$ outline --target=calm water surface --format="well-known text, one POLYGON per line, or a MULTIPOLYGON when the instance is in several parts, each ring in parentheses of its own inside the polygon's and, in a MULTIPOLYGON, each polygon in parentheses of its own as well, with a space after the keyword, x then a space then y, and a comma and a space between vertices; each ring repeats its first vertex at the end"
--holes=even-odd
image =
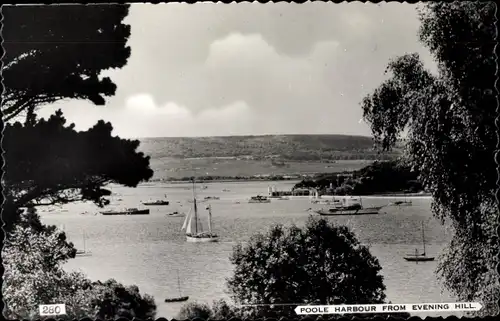
MULTIPOLYGON (((283 201, 274 201, 269 204, 247 204, 248 197, 260 194, 265 196, 269 182, 208 183, 208 189, 197 191, 198 197, 219 196, 221 200, 209 201, 212 207, 214 232, 220 235, 220 242, 207 244, 186 243, 184 235, 180 229, 184 218, 166 217, 166 213, 176 210, 186 213, 191 205, 186 201, 193 196, 188 184, 151 184, 132 189, 119 187, 113 188, 114 197, 111 203, 119 207, 140 207, 140 201, 161 198, 166 194, 171 202, 169 206, 151 207, 151 214, 142 216, 122 216, 80 215, 85 211, 98 212, 93 204, 72 204, 64 207, 64 211, 52 213, 40 213, 44 222, 62 227, 78 249, 83 247, 83 233, 86 237, 86 248, 92 251, 92 256, 74 258, 67 263, 66 269, 83 271, 89 278, 102 280, 113 278, 125 284, 137 284, 141 292, 154 295, 158 309, 157 317, 175 317, 183 303, 163 303, 165 298, 179 295, 177 288, 177 273, 180 277, 182 295, 190 295, 190 301, 211 303, 214 299, 227 298, 225 287, 226 278, 231 275, 232 267, 228 258, 236 242, 245 242, 253 234, 266 231, 275 223, 304 225, 309 215, 306 210, 312 206, 307 199, 283 201), (227 188, 231 192, 222 192, 227 188)), ((382 265, 388 299, 394 303, 410 303, 423 302, 430 303, 455 301, 441 287, 435 275, 437 261, 417 264, 405 261, 401 258, 421 247, 421 225, 424 221, 428 255, 438 258, 451 236, 451 231, 432 217, 429 198, 413 199, 413 207, 387 207, 386 214, 362 216, 344 216, 328 218, 334 223, 349 226, 361 242, 370 246, 371 253, 377 257, 382 265)), ((364 206, 387 204, 391 199, 373 198, 363 198, 364 206)), ((290 189, 295 182, 274 183, 280 189, 290 189)))

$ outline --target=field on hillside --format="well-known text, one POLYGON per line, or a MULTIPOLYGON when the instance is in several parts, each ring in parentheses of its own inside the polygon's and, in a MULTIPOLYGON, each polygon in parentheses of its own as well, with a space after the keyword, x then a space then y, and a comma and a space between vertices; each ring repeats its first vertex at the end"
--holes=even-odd
POLYGON ((371 137, 339 135, 268 135, 266 136, 239 136, 217 137, 175 138, 149 138, 141 139, 141 145, 140 149, 154 159, 177 158, 235 157, 241 159, 265 160, 274 159, 280 161, 311 161, 375 159, 385 159, 392 158, 400 152, 396 151, 390 154, 380 155, 373 149, 373 142, 371 137))
POLYGON ((287 162, 286 166, 278 167, 273 165, 271 161, 259 160, 216 159, 212 158, 188 159, 161 158, 161 159, 151 159, 151 168, 155 171, 153 180, 168 180, 194 176, 222 176, 229 177, 244 176, 269 175, 303 174, 326 173, 358 170, 372 162, 371 161, 361 160, 342 160, 335 163, 307 162, 287 162))

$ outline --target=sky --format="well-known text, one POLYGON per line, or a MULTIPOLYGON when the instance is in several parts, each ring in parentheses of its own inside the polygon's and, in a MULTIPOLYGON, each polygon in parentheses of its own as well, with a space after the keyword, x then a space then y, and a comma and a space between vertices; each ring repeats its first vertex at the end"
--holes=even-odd
POLYGON ((417 52, 428 67, 433 70, 434 65, 428 50, 419 43, 417 37, 419 22, 415 5, 396 3, 341 3, 308 2, 303 4, 275 3, 262 4, 258 3, 222 4, 207 3, 187 4, 132 4, 128 16, 124 22, 131 25, 131 35, 128 43, 132 51, 127 65, 119 70, 106 71, 117 86, 116 95, 107 99, 106 106, 95 106, 85 101, 68 100, 40 109, 40 115, 45 117, 61 107, 68 120, 75 123, 77 129, 85 130, 101 119, 112 122, 114 133, 122 137, 161 137, 284 134, 329 134, 370 135, 370 126, 362 121, 361 100, 385 80, 384 72, 389 60, 405 53, 417 52))

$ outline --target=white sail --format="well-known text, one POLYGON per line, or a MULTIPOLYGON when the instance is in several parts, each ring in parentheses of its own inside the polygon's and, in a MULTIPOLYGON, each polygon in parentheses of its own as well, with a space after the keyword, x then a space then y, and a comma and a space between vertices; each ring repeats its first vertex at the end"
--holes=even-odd
POLYGON ((191 212, 191 208, 186 216, 182 226, 181 230, 185 230, 187 228, 187 224, 189 220, 191 215, 190 216, 191 212))
POLYGON ((192 232, 192 215, 190 215, 189 218, 186 229, 186 234, 191 234, 192 232))

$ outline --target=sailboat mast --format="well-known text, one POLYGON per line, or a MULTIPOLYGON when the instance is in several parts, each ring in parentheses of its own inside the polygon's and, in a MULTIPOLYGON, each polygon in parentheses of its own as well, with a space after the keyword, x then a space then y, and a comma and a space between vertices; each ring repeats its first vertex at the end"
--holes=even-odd
POLYGON ((424 228, 424 224, 422 221, 422 232, 423 248, 423 253, 424 257, 426 253, 425 242, 425 235, 424 228))
POLYGON ((85 253, 86 250, 86 240, 85 231, 83 231, 83 249, 85 253))
POLYGON ((193 197, 194 211, 195 229, 195 233, 198 233, 198 222, 197 209, 197 205, 195 193, 195 184, 194 177, 192 182, 193 186, 193 197))
POLYGON ((180 280, 178 270, 177 272, 178 286, 179 295, 183 295, 181 293, 180 280))

